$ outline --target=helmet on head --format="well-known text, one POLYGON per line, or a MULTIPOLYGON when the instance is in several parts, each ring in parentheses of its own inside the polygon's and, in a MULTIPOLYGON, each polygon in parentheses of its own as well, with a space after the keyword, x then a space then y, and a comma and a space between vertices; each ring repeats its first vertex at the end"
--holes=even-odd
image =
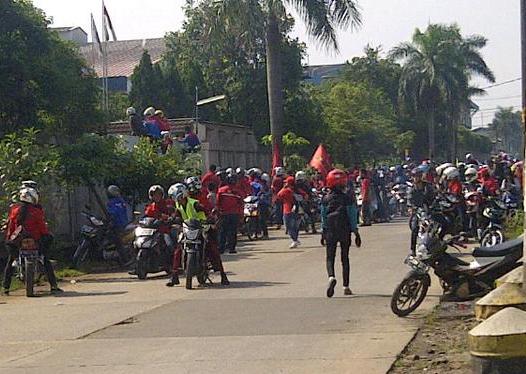
POLYGON ((466 161, 469 161, 473 159, 473 155, 471 153, 467 153, 465 156, 466 161))
POLYGON ((200 191, 202 187, 202 184, 199 178, 195 176, 191 176, 193 177, 188 177, 185 181, 186 186, 188 187, 188 191, 193 193, 194 192, 200 191))
POLYGON ((107 189, 107 193, 109 197, 117 197, 121 196, 121 191, 119 187, 115 185, 110 185, 107 189))
POLYGON ((292 176, 290 176, 285 179, 285 183, 289 186, 294 186, 295 184, 295 178, 292 176))
POLYGON ((151 116, 155 115, 155 108, 153 107, 149 107, 147 108, 146 108, 143 114, 145 115, 143 116, 151 116))
POLYGON ((163 111, 161 110, 155 110, 154 114, 157 116, 159 116, 163 117, 164 115, 163 111))
POLYGON ((336 188, 337 187, 345 187, 347 184, 348 179, 347 174, 343 171, 339 169, 334 169, 328 173, 326 180, 327 186, 332 189, 336 188))
POLYGON ((128 116, 135 115, 136 113, 136 109, 134 107, 130 107, 126 109, 126 115, 128 116))
POLYGON ((470 182, 474 182, 477 178, 477 171, 474 167, 470 167, 468 168, 467 168, 464 174, 465 176, 466 181, 472 183, 470 182))
POLYGON ((274 170, 276 176, 284 176, 285 174, 285 169, 283 167, 279 166, 280 167, 276 167, 274 170))
POLYGON ((443 177, 447 179, 448 180, 452 180, 458 178, 459 178, 460 174, 458 169, 457 168, 452 166, 447 168, 443 171, 443 177))
POLYGON ((245 176, 246 174, 246 173, 245 169, 240 168, 239 166, 238 168, 236 168, 235 172, 238 176, 242 177, 240 176, 245 176))
POLYGON ((486 165, 485 167, 480 168, 478 171, 477 176, 479 179, 483 179, 489 177, 490 174, 489 169, 486 165))
POLYGON ((164 189, 162 186, 158 185, 154 185, 149 188, 148 195, 150 199, 153 199, 154 194, 159 191, 162 193, 162 194, 164 198, 164 189))
POLYGON ((229 174, 226 179, 227 184, 231 185, 235 185, 238 181, 238 175, 236 174, 229 174))
POLYGON ((22 187, 19 192, 19 199, 21 202, 25 202, 33 205, 38 204, 39 200, 39 194, 37 190, 33 188, 29 187, 22 187))
POLYGON ((26 187, 27 188, 32 188, 38 191, 38 184, 36 181, 30 180, 24 180, 26 181, 22 181, 21 188, 20 186, 21 189, 26 187))
POLYGON ((395 172, 396 171, 396 167, 395 166, 391 166, 389 169, 390 172, 395 172))
POLYGON ((299 171, 297 172, 296 172, 295 176, 295 180, 297 181, 302 180, 306 180, 307 178, 307 176, 305 172, 303 171, 299 171))
POLYGON ((453 164, 449 163, 445 163, 440 165, 436 168, 436 172, 438 176, 442 176, 443 173, 447 168, 452 167, 453 167, 453 164))
POLYGON ((268 185, 270 182, 270 177, 267 173, 263 173, 261 176, 261 180, 265 181, 268 185))
POLYGON ((168 194, 174 200, 176 201, 187 196, 188 192, 187 187, 182 183, 177 183, 169 187, 168 194))

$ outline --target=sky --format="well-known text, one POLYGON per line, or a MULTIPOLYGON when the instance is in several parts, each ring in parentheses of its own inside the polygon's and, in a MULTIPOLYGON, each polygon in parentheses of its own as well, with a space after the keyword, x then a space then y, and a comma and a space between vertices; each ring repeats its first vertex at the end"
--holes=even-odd
MULTIPOLYGON (((340 48, 338 53, 321 48, 308 35, 302 22, 298 17, 293 34, 308 45, 308 55, 306 63, 314 65, 342 63, 363 54, 364 45, 380 46, 386 51, 403 41, 409 41, 416 27, 423 29, 430 23, 458 23, 464 35, 480 34, 488 38, 488 45, 482 51, 486 61, 495 74, 498 83, 520 78, 520 33, 519 0, 357 0, 362 11, 363 25, 359 30, 339 31, 340 48)), ((162 37, 167 32, 179 30, 184 20, 182 7, 186 0, 106 0, 105 2, 119 40, 162 37)), ((99 30, 101 22, 101 0, 34 0, 35 5, 45 11, 46 15, 53 19, 53 26, 80 26, 90 34, 90 13, 93 13, 99 30)), ((519 110, 521 101, 520 80, 511 83, 488 89, 488 95, 474 100, 482 110, 474 116, 473 123, 475 127, 488 124, 492 119, 497 106, 513 106, 519 110)), ((480 87, 487 87, 489 83, 479 80, 473 82, 480 87)), ((298 15, 291 9, 292 15, 298 15)))

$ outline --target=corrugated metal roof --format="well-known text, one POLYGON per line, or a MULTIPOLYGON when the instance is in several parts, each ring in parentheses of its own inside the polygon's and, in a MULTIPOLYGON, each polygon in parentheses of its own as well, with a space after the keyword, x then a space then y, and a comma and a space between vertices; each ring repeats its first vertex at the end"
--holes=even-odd
MULTIPOLYGON (((120 77, 118 76, 130 77, 133 73, 134 68, 138 66, 144 50, 147 50, 150 55, 153 63, 158 62, 166 49, 164 38, 157 38, 155 39, 149 39, 113 41, 107 43, 108 65, 108 77, 120 77)), ((102 77, 102 56, 97 47, 90 43, 80 48, 80 53, 86 60, 88 64, 94 68, 97 76, 102 77)))

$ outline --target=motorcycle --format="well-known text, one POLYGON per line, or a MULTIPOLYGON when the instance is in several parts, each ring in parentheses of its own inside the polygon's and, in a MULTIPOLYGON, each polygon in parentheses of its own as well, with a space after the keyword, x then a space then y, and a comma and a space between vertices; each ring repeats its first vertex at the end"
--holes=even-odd
POLYGON ((391 215, 397 214, 401 217, 406 217, 408 214, 408 205, 407 201, 409 185, 405 184, 397 184, 392 187, 390 193, 391 197, 389 201, 389 204, 391 215))
POLYGON ((40 254, 37 242, 31 238, 27 238, 21 240, 18 259, 14 261, 13 265, 15 269, 16 277, 25 284, 26 292, 27 297, 34 297, 34 286, 45 272, 44 265, 44 257, 40 254))
POLYGON ((250 241, 256 240, 262 234, 258 224, 260 219, 259 214, 259 209, 258 205, 259 201, 258 197, 254 196, 249 196, 244 199, 244 232, 250 241))
POLYGON ((521 265, 523 239, 521 238, 492 247, 484 247, 476 248, 472 253, 474 259, 470 264, 447 252, 449 246, 458 249, 464 246, 458 242, 459 236, 453 237, 448 240, 443 239, 440 226, 434 222, 424 234, 420 235, 415 255, 409 255, 404 262, 412 269, 396 288, 391 298, 391 309, 393 313, 401 317, 407 316, 419 307, 424 300, 431 282, 429 272, 431 268, 439 279, 444 293, 456 300, 468 300, 485 295, 493 289, 495 280, 521 265))
POLYGON ((471 237, 476 238, 480 241, 482 234, 482 230, 479 226, 480 216, 480 209, 483 199, 481 191, 472 191, 466 193, 464 197, 466 204, 466 214, 468 222, 469 234, 471 237))
MULTIPOLYGON (((110 223, 106 220, 101 219, 89 212, 80 213, 87 219, 88 223, 81 226, 81 239, 73 255, 72 263, 74 268, 79 268, 90 256, 94 256, 99 259, 104 260, 119 260, 119 254, 114 243, 110 237, 115 234, 111 229, 110 223)), ((130 243, 135 225, 131 224, 125 228, 125 233, 123 239, 123 243, 130 243)))
POLYGON ((506 216, 507 208, 504 202, 495 198, 487 200, 487 205, 483 211, 483 221, 484 225, 481 227, 485 227, 481 235, 480 242, 481 246, 486 247, 494 246, 504 242, 503 225, 506 216))
POLYGON ((148 273, 155 273, 164 272, 171 274, 172 251, 169 249, 173 247, 170 235, 160 233, 159 228, 165 222, 150 217, 140 219, 138 227, 134 229, 135 238, 133 243, 134 247, 137 252, 136 263, 136 273, 139 279, 146 280, 148 273))
POLYGON ((211 228, 211 224, 202 224, 199 220, 193 219, 183 222, 182 227, 182 231, 179 236, 179 243, 182 245, 184 258, 183 264, 186 275, 186 289, 192 289, 192 281, 194 276, 196 277, 200 285, 205 285, 206 281, 209 280, 209 273, 212 267, 209 262, 206 250, 207 234, 211 228))

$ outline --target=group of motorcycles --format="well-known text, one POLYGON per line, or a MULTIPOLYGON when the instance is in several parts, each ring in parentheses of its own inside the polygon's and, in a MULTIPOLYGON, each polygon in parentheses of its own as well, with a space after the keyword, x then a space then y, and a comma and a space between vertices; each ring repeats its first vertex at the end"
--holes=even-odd
POLYGON ((518 202, 509 192, 505 192, 499 197, 484 197, 480 191, 466 191, 465 198, 469 232, 463 232, 463 224, 456 208, 459 203, 458 199, 446 194, 438 194, 430 207, 416 209, 412 218, 418 221, 418 235, 416 251, 404 260, 411 270, 397 287, 392 295, 391 306, 392 312, 401 317, 406 316, 416 310, 424 300, 431 282, 430 272, 432 269, 439 280, 444 293, 443 300, 457 301, 468 300, 484 295, 493 289, 495 280, 522 265, 523 238, 505 241, 503 230, 503 224, 507 217, 514 214, 518 207, 518 202), (476 238, 481 245, 470 253, 462 253, 467 237, 476 238), (471 257, 470 261, 464 261, 465 256, 471 257), (458 253, 450 252, 456 249, 458 253))
MULTIPOLYGON (((145 217, 127 226, 123 235, 122 243, 131 243, 130 252, 135 254, 135 273, 139 279, 145 280, 149 274, 164 272, 171 275, 173 254, 171 248, 174 248, 174 237, 182 248, 183 258, 182 264, 186 277, 186 288, 191 289, 193 276, 197 278, 198 282, 203 285, 209 278, 209 273, 211 269, 206 252, 206 246, 207 234, 213 223, 202 224, 197 220, 190 220, 182 222, 171 221, 167 222, 153 218, 145 217), (161 233, 160 226, 170 224, 172 229, 171 234, 161 233)), ((88 259, 94 259, 110 261, 115 261, 119 260, 119 254, 113 240, 110 237, 113 233, 107 220, 97 217, 94 213, 84 212, 87 223, 81 227, 81 240, 73 255, 73 264, 77 269, 88 259)))

